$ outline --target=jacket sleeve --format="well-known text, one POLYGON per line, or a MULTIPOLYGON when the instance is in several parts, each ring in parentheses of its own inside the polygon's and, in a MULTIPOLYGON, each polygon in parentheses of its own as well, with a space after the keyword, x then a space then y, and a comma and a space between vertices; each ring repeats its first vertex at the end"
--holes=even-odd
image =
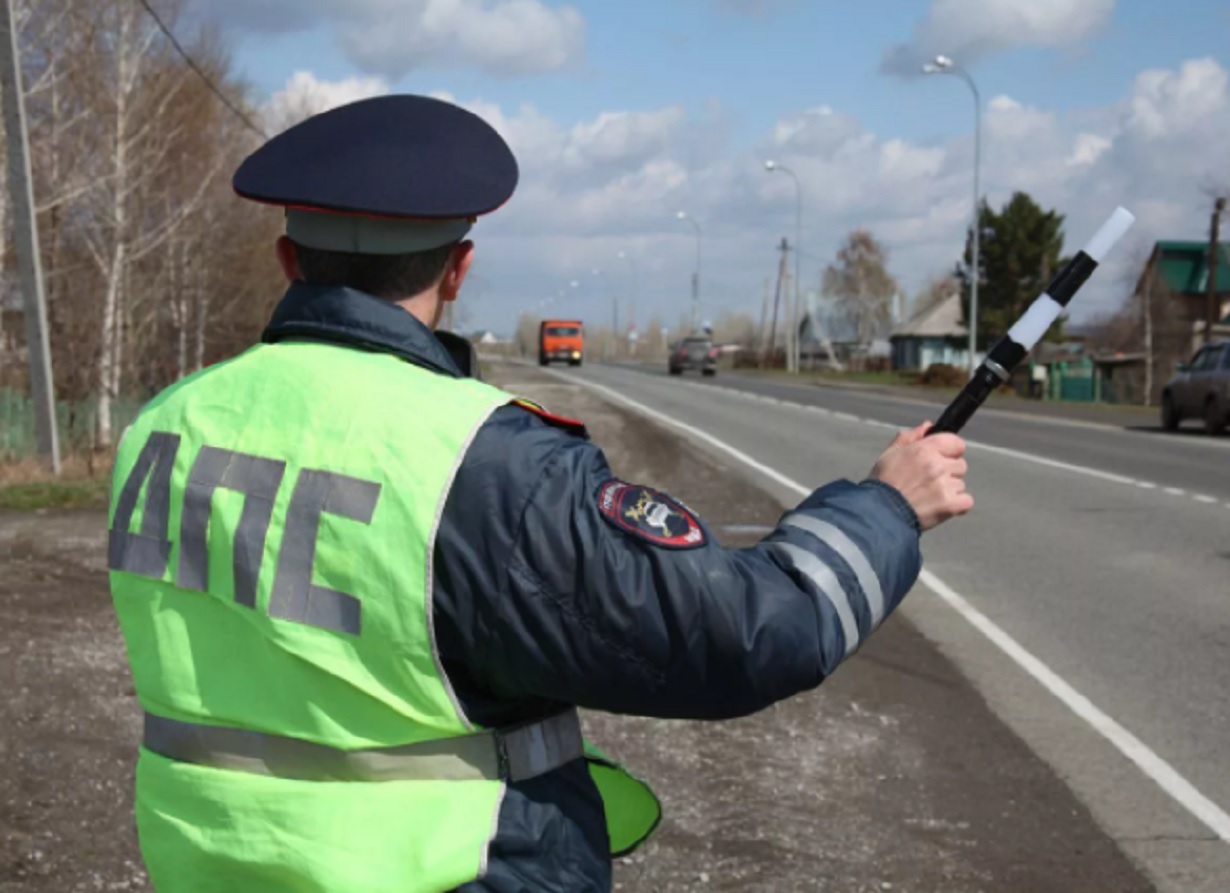
POLYGON ((918 520, 900 493, 882 483, 838 481, 821 488, 783 516, 774 531, 751 549, 723 549, 698 518, 702 537, 684 547, 662 545, 615 521, 600 506, 601 494, 617 485, 601 451, 588 441, 547 426, 522 410, 505 408, 480 431, 458 473, 443 512, 436 544, 434 609, 437 639, 447 674, 460 676, 460 687, 500 701, 542 700, 613 712, 676 718, 724 718, 748 714, 819 684, 872 633, 912 587, 921 567, 918 520))

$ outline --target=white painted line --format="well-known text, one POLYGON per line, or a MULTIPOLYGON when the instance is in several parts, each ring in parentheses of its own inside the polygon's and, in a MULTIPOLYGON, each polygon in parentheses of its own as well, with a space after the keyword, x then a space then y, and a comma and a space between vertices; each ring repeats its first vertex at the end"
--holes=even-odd
POLYGON ((967 440, 966 442, 969 447, 1018 459, 1049 467, 1082 474, 1104 480, 1117 483, 1140 486, 1141 482, 1129 477, 1099 470, 1085 466, 1077 465, 1047 458, 1020 451, 967 440))
POLYGON ((1230 816, 1200 792, 1168 763, 1117 722, 1102 711, 931 572, 923 569, 919 578, 941 599, 960 614, 1046 689, 1104 737, 1169 795, 1225 842, 1230 842, 1230 816))
MULTIPOLYGON (((1101 480, 1150 490, 1159 489, 1159 485, 1152 483, 1086 466, 1064 462, 1009 448, 990 445, 976 441, 966 440, 967 447, 1001 455, 1043 466, 1080 474, 1101 480)), ((811 406, 790 400, 781 400, 758 394, 731 389, 733 393, 747 394, 760 401, 778 405, 810 408, 833 418, 838 418, 874 427, 899 430, 899 426, 879 422, 873 419, 861 418, 850 413, 811 406)), ((1164 488, 1164 492, 1173 495, 1187 495, 1181 488, 1164 488)), ((705 387, 698 384, 691 384, 692 387, 705 387)), ((1020 414, 1006 413, 1014 416, 1020 414)))
MULTIPOLYGON (((1225 842, 1230 843, 1230 815, 1198 790, 1167 762, 1053 671, 934 574, 924 569, 919 576, 921 581, 1049 692, 1108 741, 1168 795, 1225 842)), ((703 430, 691 426, 600 385, 587 381, 577 382, 666 426, 677 429, 729 455, 778 484, 804 497, 812 494, 812 490, 703 430)))
MULTIPOLYGON (((1085 475, 1094 478, 1115 483, 1134 486, 1144 489, 1157 489, 1158 485, 1094 468, 1060 461, 1008 448, 967 440, 967 445, 972 448, 989 452, 1048 467, 1085 475)), ((872 419, 862 418, 846 412, 827 410, 820 410, 831 416, 880 428, 888 428, 896 430, 898 426, 891 425, 872 419)), ((1177 488, 1165 488, 1164 492, 1173 495, 1186 495, 1184 490, 1177 488)), ((774 398, 771 402, 787 405, 805 406, 791 401, 779 401, 774 398)), ((1198 501, 1211 504, 1217 501, 1210 497, 1196 497, 1198 501)))
MULTIPOLYGON (((758 462, 753 458, 707 433, 642 404, 604 386, 582 379, 574 379, 576 383, 602 394, 611 400, 621 403, 662 424, 682 431, 705 442, 745 464, 779 484, 803 495, 809 495, 812 491, 766 465, 758 462)), ((561 373, 551 372, 557 376, 561 373)))
POLYGON ((1192 497, 1197 501, 1206 504, 1214 504, 1217 502, 1217 498, 1202 494, 1197 494, 1192 497))

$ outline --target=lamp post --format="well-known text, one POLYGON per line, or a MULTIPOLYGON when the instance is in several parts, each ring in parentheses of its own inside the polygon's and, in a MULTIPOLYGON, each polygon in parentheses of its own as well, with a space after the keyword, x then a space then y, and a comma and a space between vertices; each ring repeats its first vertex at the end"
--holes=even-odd
POLYGON ((772 160, 767 160, 764 165, 766 172, 780 171, 787 174, 794 180, 796 200, 796 219, 794 253, 795 266, 790 317, 790 335, 787 346, 790 353, 788 371, 797 373, 799 369, 799 328, 800 292, 801 283, 800 274, 801 195, 801 184, 797 175, 790 169, 772 160))
POLYGON ((691 325, 694 330, 699 323, 699 284, 701 268, 701 250, 702 230, 696 220, 682 210, 677 213, 678 219, 687 221, 693 226, 696 232, 696 261, 692 281, 692 316, 691 325))
POLYGON ((969 348, 969 367, 972 375, 978 365, 976 355, 978 292, 980 276, 980 197, 979 178, 981 143, 981 103, 979 91, 973 79, 966 70, 945 55, 938 55, 934 60, 923 67, 923 74, 953 74, 964 80, 971 90, 974 98, 975 106, 974 194, 972 260, 969 348))

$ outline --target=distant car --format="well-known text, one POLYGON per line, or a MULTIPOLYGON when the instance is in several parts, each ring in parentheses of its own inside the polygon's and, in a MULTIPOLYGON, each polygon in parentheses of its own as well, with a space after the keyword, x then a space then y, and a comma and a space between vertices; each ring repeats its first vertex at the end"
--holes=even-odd
POLYGON ((699 370, 705 376, 712 376, 716 374, 716 363, 719 352, 710 338, 698 336, 684 338, 671 349, 667 366, 671 375, 680 375, 686 370, 699 370))
POLYGON ((1202 418, 1209 434, 1222 434, 1230 420, 1230 340, 1205 344, 1195 355, 1190 363, 1176 364, 1176 375, 1167 382, 1163 390, 1161 408, 1161 422, 1164 430, 1175 431, 1186 418, 1202 418))

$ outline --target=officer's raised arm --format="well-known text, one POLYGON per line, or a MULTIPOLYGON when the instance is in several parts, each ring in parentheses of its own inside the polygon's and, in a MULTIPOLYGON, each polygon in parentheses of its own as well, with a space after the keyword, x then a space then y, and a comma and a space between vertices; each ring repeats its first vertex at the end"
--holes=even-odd
POLYGON ((919 533, 973 505, 964 488, 963 443, 951 434, 922 440, 923 427, 899 436, 862 483, 840 481, 824 486, 782 517, 775 530, 754 548, 737 550, 720 547, 699 517, 672 496, 613 477, 599 448, 509 408, 481 430, 454 484, 438 539, 437 631, 446 671, 457 674, 462 691, 479 689, 498 699, 541 698, 607 711, 680 718, 718 718, 742 715, 818 685, 864 642, 911 588, 920 569, 919 533))

